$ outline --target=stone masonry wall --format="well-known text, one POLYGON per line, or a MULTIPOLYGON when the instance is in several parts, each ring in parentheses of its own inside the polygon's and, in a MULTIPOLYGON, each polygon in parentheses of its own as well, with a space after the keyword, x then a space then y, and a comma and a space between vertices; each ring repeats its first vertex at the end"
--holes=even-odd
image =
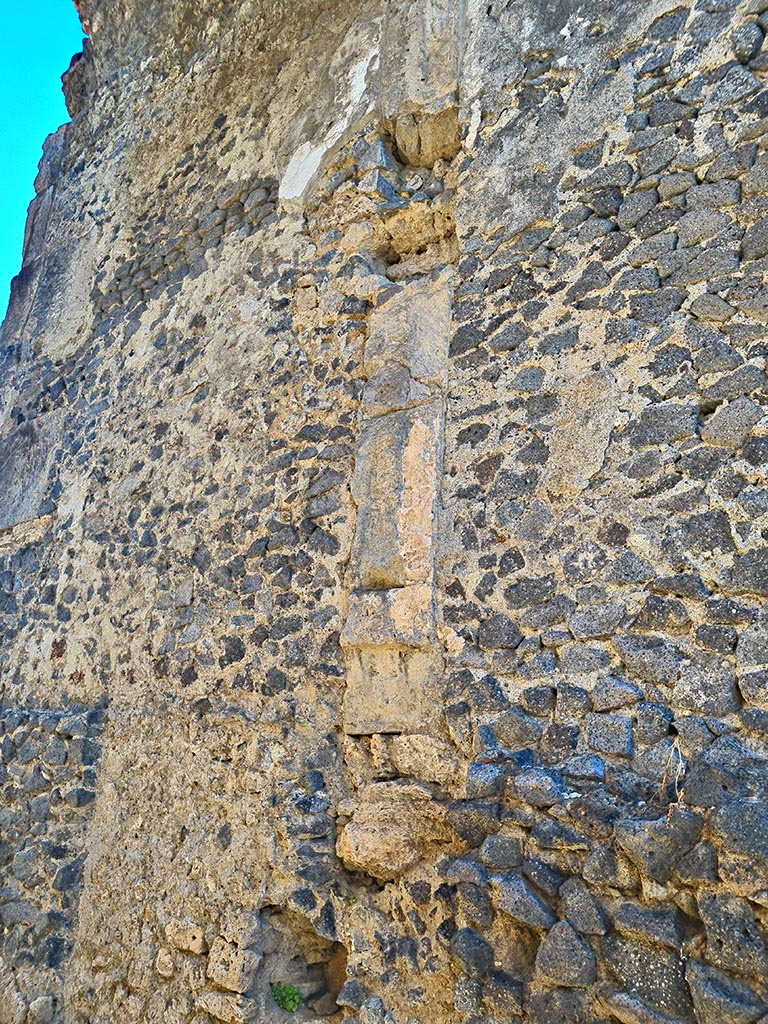
POLYGON ((72 120, 46 142, 0 352, 0 1024, 279 1024, 293 1020, 385 1024, 762 1024, 768 1022, 768 279, 768 0, 652 0, 644 5, 496 0, 314 0, 286 5, 266 0, 78 0, 88 42, 63 79, 72 120), (278 985, 295 987, 299 1009, 285 1010, 278 985))

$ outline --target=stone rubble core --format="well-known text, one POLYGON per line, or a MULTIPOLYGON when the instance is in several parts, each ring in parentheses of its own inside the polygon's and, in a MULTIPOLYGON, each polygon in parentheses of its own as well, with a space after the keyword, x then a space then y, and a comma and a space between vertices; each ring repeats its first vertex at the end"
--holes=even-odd
POLYGON ((768 46, 768 0, 535 3, 531 0, 301 0, 77 0, 88 41, 63 78, 71 121, 46 141, 0 350, 0 1024, 280 1024, 289 1020, 374 1024, 768 1024, 768 46))

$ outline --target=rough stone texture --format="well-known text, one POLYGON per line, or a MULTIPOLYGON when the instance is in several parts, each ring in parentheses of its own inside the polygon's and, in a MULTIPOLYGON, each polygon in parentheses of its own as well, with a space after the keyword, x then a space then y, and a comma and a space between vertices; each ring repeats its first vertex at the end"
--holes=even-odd
POLYGON ((46 141, 0 350, 0 1021, 29 1024, 281 1024, 272 985, 294 985, 302 1002, 295 1019, 398 1024, 764 1024, 768 1010, 768 418, 768 59, 763 51, 768 15, 761 0, 652 1, 644 5, 373 0, 279 4, 271 0, 77 0, 89 40, 63 79, 71 122, 46 141))

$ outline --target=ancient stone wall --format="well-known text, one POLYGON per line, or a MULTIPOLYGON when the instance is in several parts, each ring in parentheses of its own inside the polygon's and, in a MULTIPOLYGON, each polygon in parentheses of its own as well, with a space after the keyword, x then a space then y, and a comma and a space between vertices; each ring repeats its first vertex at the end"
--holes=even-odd
POLYGON ((762 1024, 768 1022, 768 377, 768 47, 768 0, 653 0, 645 5, 479 0, 217 0, 79 0, 89 43, 63 82, 73 121, 47 140, 0 348, 0 1023, 5 1024, 278 1024, 291 1020, 395 1024, 762 1024))

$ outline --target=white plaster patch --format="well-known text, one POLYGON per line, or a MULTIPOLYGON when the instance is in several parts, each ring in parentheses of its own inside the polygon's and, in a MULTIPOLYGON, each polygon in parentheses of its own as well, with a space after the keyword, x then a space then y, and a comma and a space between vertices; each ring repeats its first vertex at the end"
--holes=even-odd
MULTIPOLYGON (((349 91, 344 114, 329 130, 321 143, 315 144, 306 141, 294 152, 283 175, 279 189, 279 199, 286 200, 301 198, 318 171, 324 158, 342 137, 359 114, 357 109, 365 96, 367 79, 369 70, 377 65, 379 53, 378 44, 375 44, 364 57, 351 66, 348 73, 349 91)), ((369 113, 373 108, 374 104, 370 99, 363 113, 369 113)))

